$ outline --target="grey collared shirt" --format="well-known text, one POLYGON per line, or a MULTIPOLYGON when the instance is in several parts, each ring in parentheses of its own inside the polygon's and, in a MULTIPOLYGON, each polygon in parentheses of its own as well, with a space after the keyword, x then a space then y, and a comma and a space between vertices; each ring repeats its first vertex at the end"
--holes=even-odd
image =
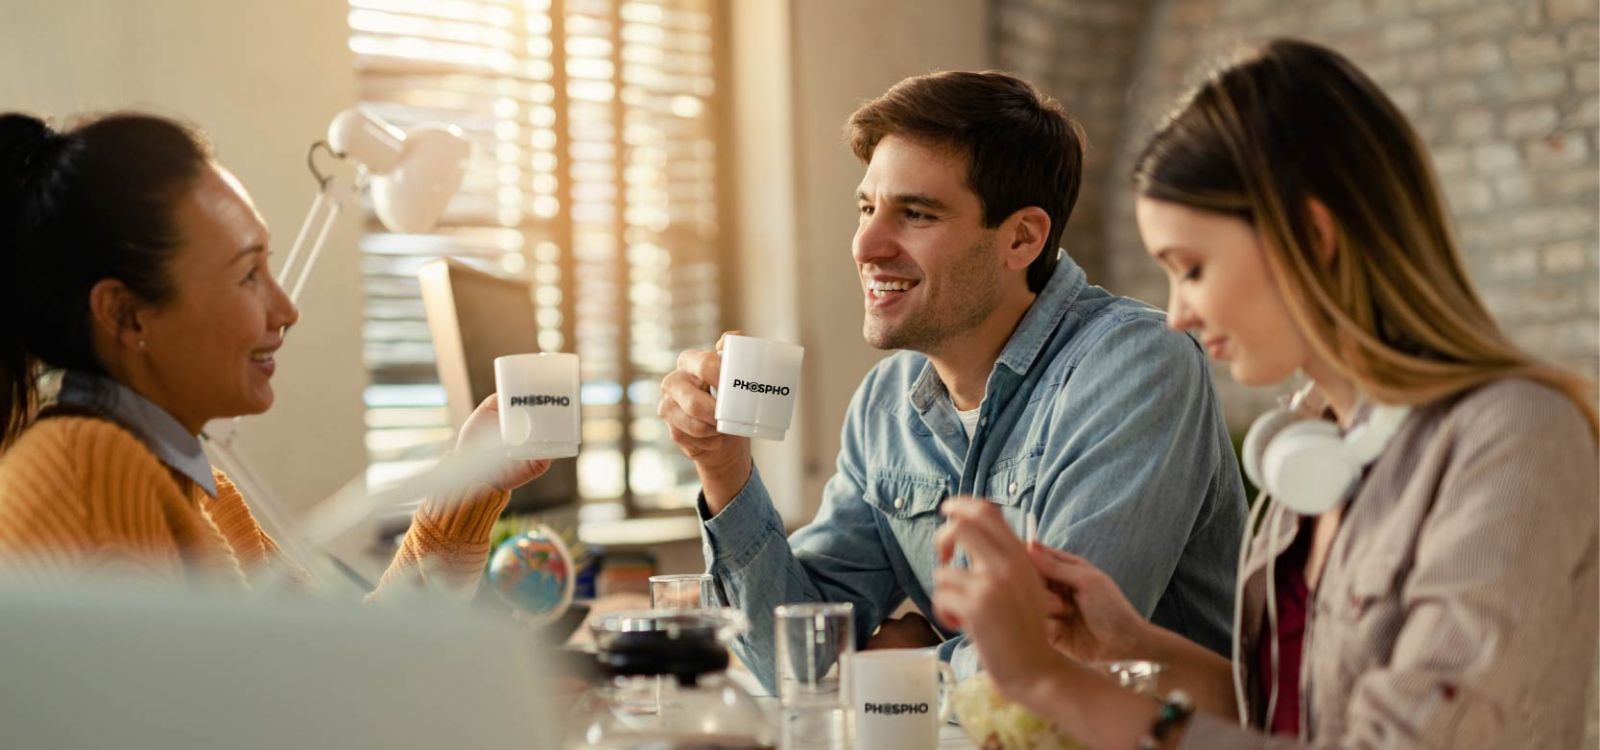
MULTIPOLYGON (((701 500, 705 554, 720 600, 743 611, 752 626, 735 642, 741 657, 769 688, 774 684, 774 606, 794 601, 853 602, 859 644, 906 598, 929 613, 936 560, 933 537, 943 520, 937 509, 947 496, 970 494, 990 498, 1021 536, 1028 513, 1037 518, 1039 542, 1084 556, 1116 581, 1139 612, 1219 653, 1227 653, 1237 555, 1246 514, 1241 479, 1203 353, 1192 337, 1167 329, 1162 312, 1088 284, 1084 272, 1064 254, 1055 273, 1020 322, 991 371, 975 429, 970 439, 943 384, 926 356, 904 351, 884 359, 866 376, 847 412, 837 464, 815 520, 788 539, 758 471, 721 513, 712 518, 701 500)), ((976 651, 958 631, 940 628, 942 654, 963 678, 977 669, 976 651)))
MULTIPOLYGON (((1419 406, 1370 467, 1340 521, 1307 608, 1300 672, 1300 736, 1265 736, 1226 717, 1196 715, 1182 740, 1185 748, 1567 748, 1584 747, 1585 721, 1594 709, 1592 689, 1600 614, 1600 575, 1597 571, 1600 469, 1594 436, 1570 398, 1550 387, 1519 379, 1501 379, 1461 395, 1419 406)), ((1279 637, 1266 613, 1271 589, 1266 576, 1300 530, 1292 511, 1273 502, 1243 564, 1235 658, 1242 670, 1250 726, 1264 727, 1276 673, 1258 664, 1260 642, 1279 637)))
POLYGON ((170 414, 137 392, 110 378, 87 372, 77 370, 64 372, 57 403, 95 412, 128 428, 167 466, 193 481, 213 497, 218 493, 209 460, 198 437, 187 430, 170 414))

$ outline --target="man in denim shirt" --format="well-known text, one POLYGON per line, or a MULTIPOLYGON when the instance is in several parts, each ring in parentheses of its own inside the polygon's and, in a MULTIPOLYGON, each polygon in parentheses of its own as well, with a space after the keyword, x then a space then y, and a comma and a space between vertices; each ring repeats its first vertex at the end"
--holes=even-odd
POLYGON ((719 599, 749 616, 751 630, 736 643, 741 656, 769 688, 773 688, 773 607, 806 600, 854 604, 858 641, 868 647, 937 645, 961 678, 976 671, 976 655, 958 631, 918 619, 884 621, 906 599, 930 613, 940 502, 953 495, 978 495, 996 502, 1021 535, 1027 514, 1036 516, 1040 543, 1078 553, 1107 573, 1147 617, 1221 653, 1228 649, 1234 570, 1247 504, 1203 354, 1192 337, 1166 329, 1162 312, 1088 284, 1083 270, 1055 248, 1078 191, 1082 154, 1079 130, 1057 103, 1016 78, 996 73, 943 73, 906 79, 853 114, 848 129, 853 151, 868 167, 858 192, 859 225, 852 248, 865 299, 864 337, 877 348, 903 350, 876 364, 854 396, 846 418, 837 465, 814 521, 788 538, 751 458, 748 439, 716 433, 710 385, 716 383, 721 361, 715 352, 686 352, 662 385, 661 415, 699 473, 705 554, 719 599))

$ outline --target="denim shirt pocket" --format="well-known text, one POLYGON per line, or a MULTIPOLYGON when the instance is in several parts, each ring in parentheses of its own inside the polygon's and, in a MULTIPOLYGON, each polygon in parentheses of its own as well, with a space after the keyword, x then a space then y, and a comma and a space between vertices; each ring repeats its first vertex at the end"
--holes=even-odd
POLYGON ((902 521, 908 521, 916 517, 937 512, 940 503, 948 494, 948 485, 942 476, 922 475, 913 473, 882 470, 871 472, 868 479, 867 501, 891 519, 902 521))
POLYGON ((907 593, 915 598, 921 589, 922 603, 932 591, 932 572, 936 566, 935 537, 944 520, 938 511, 942 500, 949 496, 951 489, 943 475, 929 475, 889 470, 869 472, 866 485, 866 501, 883 515, 883 521, 907 567, 901 569, 896 562, 897 574, 907 593))
POLYGON ((998 462, 990 472, 986 488, 986 498, 997 504, 1011 508, 1031 506, 1031 499, 1034 493, 1040 460, 1038 456, 1019 456, 998 462))

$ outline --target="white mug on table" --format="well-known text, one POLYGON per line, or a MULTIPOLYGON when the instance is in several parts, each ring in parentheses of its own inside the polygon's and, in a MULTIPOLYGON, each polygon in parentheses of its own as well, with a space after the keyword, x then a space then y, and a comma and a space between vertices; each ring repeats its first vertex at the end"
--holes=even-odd
POLYGON ((856 747, 877 750, 924 750, 938 746, 940 728, 949 718, 949 693, 955 686, 954 674, 934 649, 882 649, 856 652, 846 655, 845 664, 848 672, 850 708, 856 747))

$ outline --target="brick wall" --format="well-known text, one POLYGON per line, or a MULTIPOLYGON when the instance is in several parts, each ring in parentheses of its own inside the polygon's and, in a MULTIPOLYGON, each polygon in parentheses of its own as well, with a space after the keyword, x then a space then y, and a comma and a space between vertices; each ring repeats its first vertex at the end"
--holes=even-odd
POLYGON ((1103 187, 1115 157, 1128 107, 1128 86, 1135 68, 1140 38, 1152 0, 1082 0, 1074 3, 1057 0, 1008 0, 999 3, 994 14, 996 67, 1017 74, 1058 97, 1083 127, 1087 138, 1083 182, 1077 204, 1062 236, 1062 244, 1097 283, 1108 275, 1103 260, 1109 256, 1105 228, 1111 196, 1103 187))
MULTIPOLYGON (((996 60, 1052 91, 1087 122, 1099 152, 1085 188, 1094 217, 1074 216, 1068 248, 1096 272, 1095 282, 1161 306, 1167 297, 1164 277, 1141 251, 1126 174, 1154 123, 1215 61, 1241 43, 1279 35, 1300 36, 1341 50, 1371 75, 1405 112, 1431 149, 1472 277, 1492 311, 1514 339, 1532 352, 1594 376, 1600 372, 1600 145, 1595 141, 1600 124, 1600 11, 1593 0, 1161 0, 1121 3, 1104 0, 996 0, 996 60), (1109 48, 1131 44, 1132 56, 1109 48)), ((1216 373, 1232 425, 1242 429, 1274 394, 1237 387, 1220 367, 1216 373)))

